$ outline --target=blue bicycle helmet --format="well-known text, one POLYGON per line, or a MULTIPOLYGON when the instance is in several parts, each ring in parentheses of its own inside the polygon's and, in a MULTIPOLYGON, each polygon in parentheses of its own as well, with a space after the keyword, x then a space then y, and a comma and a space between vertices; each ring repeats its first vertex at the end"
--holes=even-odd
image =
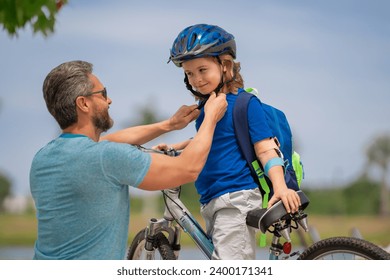
POLYGON ((180 67, 184 61, 205 56, 218 56, 222 54, 230 54, 235 60, 236 56, 236 44, 234 38, 234 36, 218 26, 205 24, 197 24, 186 28, 178 34, 177 38, 176 38, 170 51, 170 57, 168 62, 172 61, 176 66, 180 67))

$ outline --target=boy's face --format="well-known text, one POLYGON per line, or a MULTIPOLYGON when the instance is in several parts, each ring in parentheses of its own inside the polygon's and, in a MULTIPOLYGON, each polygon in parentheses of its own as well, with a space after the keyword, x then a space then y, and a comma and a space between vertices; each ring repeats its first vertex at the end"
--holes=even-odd
POLYGON ((212 57, 205 57, 201 58, 198 58, 186 61, 182 63, 183 69, 188 78, 189 82, 193 88, 197 91, 205 95, 207 95, 214 91, 220 83, 223 71, 222 66, 217 62, 216 58, 212 57))

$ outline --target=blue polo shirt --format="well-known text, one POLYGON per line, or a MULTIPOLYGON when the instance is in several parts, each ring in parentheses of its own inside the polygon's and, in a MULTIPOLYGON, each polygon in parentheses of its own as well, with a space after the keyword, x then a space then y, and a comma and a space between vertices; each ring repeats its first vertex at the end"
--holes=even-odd
POLYGON ((96 142, 83 135, 65 134, 50 142, 36 154, 33 160, 30 173, 30 187, 37 211, 38 229, 34 259, 124 259, 127 245, 129 220, 129 199, 128 186, 136 187, 141 183, 149 168, 151 160, 150 155, 142 152, 130 145, 114 143, 106 141, 96 142))
MULTIPOLYGON (((226 98, 228 103, 227 111, 223 117, 217 124, 214 135, 210 152, 206 163, 195 184, 197 190, 200 195, 200 201, 202 204, 207 203, 214 198, 218 197, 226 193, 249 189, 253 189, 258 187, 251 175, 250 170, 242 154, 238 145, 234 130, 233 121, 233 108, 238 95, 229 93, 226 98)), ((272 132, 267 122, 260 100, 257 98, 252 98, 248 106, 248 121, 251 140, 253 144, 259 141, 273 136, 272 132)), ((196 128, 199 129, 204 117, 203 108, 196 122, 196 128)), ((244 90, 240 89, 237 94, 240 94, 244 90)))

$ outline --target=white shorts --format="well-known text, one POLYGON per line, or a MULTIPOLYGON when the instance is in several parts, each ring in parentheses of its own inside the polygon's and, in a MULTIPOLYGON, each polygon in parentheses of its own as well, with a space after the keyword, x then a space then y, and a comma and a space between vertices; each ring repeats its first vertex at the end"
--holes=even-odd
POLYGON ((201 206, 201 213, 206 223, 207 234, 212 237, 214 248, 212 259, 218 259, 229 260, 238 259, 242 260, 255 259, 256 253, 256 229, 246 225, 246 220, 247 212, 254 209, 261 208, 262 197, 258 188, 250 190, 244 190, 225 194, 210 201, 210 202, 201 206))

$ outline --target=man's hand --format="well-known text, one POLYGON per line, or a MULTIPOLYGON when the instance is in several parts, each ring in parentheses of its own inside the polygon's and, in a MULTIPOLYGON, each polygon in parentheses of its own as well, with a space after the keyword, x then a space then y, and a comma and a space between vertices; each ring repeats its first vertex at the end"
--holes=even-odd
POLYGON ((189 123, 193 121, 198 117, 200 112, 197 108, 197 105, 192 105, 188 106, 183 104, 169 120, 169 124, 172 130, 179 130, 185 128, 189 123))
MULTIPOLYGON (((178 157, 164 157, 163 155, 154 153, 151 154, 152 161, 149 169, 143 180, 138 187, 147 190, 155 190, 173 187, 195 181, 198 177, 203 168, 208 156, 212 142, 215 128, 217 123, 224 115, 227 107, 226 95, 221 93, 218 97, 213 92, 205 105, 205 117, 197 133, 178 157)), ((187 107, 183 107, 176 113, 182 116, 181 119, 191 120, 195 118, 199 112, 194 112, 196 106, 191 106, 187 107)), ((176 121, 176 125, 184 122, 176 121)), ((181 127, 180 125, 175 127, 181 127)))

